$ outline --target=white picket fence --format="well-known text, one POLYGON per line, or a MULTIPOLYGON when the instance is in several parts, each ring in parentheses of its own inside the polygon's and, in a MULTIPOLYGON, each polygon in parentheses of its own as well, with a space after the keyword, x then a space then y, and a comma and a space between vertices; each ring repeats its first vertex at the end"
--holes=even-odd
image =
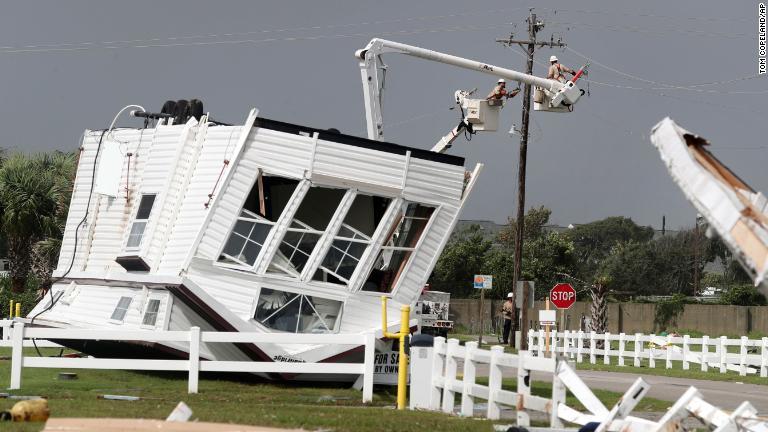
MULTIPOLYGON (((657 362, 664 362, 666 369, 672 369, 675 361, 680 361, 683 370, 690 370, 690 363, 699 364, 700 370, 706 372, 711 368, 723 373, 730 370, 744 376, 751 373, 758 373, 762 377, 768 377, 768 336, 761 339, 750 339, 744 335, 738 339, 729 339, 724 336, 713 338, 706 336, 695 338, 688 336, 663 336, 640 334, 620 334, 564 331, 566 332, 550 332, 550 351, 565 355, 579 363, 587 361, 593 365, 599 361, 606 365, 613 363, 623 367, 629 360, 634 367, 640 367, 642 360, 647 360, 650 368, 657 368, 657 362), (738 347, 738 352, 729 352, 729 347, 738 347)), ((544 330, 530 330, 528 334, 528 350, 537 352, 540 357, 545 352, 546 334, 544 330)))
MULTIPOLYGON (((0 331, 2 334, 0 337, 0 347, 4 347, 6 348, 11 347, 12 334, 14 321, 10 319, 2 319, 0 322, 0 331)), ((45 340, 37 340, 33 342, 30 338, 29 340, 24 340, 24 347, 32 347, 36 346, 39 348, 62 348, 61 345, 45 340)))
POLYGON ((188 331, 147 331, 82 329, 26 328, 23 323, 16 323, 13 328, 11 344, 12 349, 10 389, 21 389, 23 368, 99 369, 122 370, 188 371, 188 393, 198 393, 199 372, 233 372, 299 374, 347 374, 363 376, 363 403, 372 401, 375 340, 374 333, 360 334, 303 334, 224 332, 201 332, 199 327, 193 327, 188 331), (189 358, 185 360, 159 360, 135 359, 43 357, 25 356, 23 352, 24 343, 32 338, 62 340, 89 340, 163 342, 176 342, 189 343, 189 358), (300 344, 364 346, 364 363, 329 363, 250 361, 226 361, 204 360, 200 358, 200 343, 300 344))
POLYGON ((455 409, 455 394, 461 394, 461 403, 459 413, 464 416, 473 416, 476 403, 480 400, 487 400, 487 411, 485 415, 490 419, 499 419, 503 406, 514 407, 517 411, 517 424, 527 427, 530 423, 529 411, 538 411, 548 414, 552 427, 563 427, 557 409, 565 402, 566 390, 555 373, 557 369, 556 358, 535 358, 524 352, 518 354, 504 353, 503 347, 495 346, 488 350, 478 349, 478 342, 467 342, 465 346, 460 345, 457 339, 446 340, 440 337, 434 339, 434 346, 429 348, 412 347, 411 390, 411 407, 442 411, 446 413, 453 413, 455 409), (554 377, 551 399, 531 395, 531 375, 533 371, 552 373, 554 377), (516 369, 517 385, 516 391, 502 389, 503 376, 511 368, 516 369), (476 382, 478 366, 484 364, 489 366, 488 385, 483 385, 476 382), (457 376, 459 360, 464 361, 461 379, 457 376), (428 359, 420 350, 430 350, 428 359))

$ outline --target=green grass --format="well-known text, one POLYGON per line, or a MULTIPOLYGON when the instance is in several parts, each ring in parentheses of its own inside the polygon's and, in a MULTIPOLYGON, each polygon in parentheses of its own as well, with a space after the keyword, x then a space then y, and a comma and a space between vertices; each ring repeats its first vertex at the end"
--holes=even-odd
MULTIPOLYGON (((9 392, 18 395, 36 395, 48 397, 52 417, 80 417, 165 418, 180 400, 192 407, 193 417, 201 421, 236 423, 289 428, 320 429, 339 431, 372 431, 389 430, 422 432, 426 430, 457 431, 490 431, 493 423, 487 420, 467 419, 433 412, 415 411, 394 411, 395 391, 394 387, 377 387, 372 404, 364 405, 361 401, 361 393, 346 386, 264 382, 249 376, 227 375, 202 377, 198 395, 187 395, 186 373, 145 373, 121 371, 75 370, 79 379, 72 381, 57 380, 58 373, 65 370, 28 368, 23 370, 22 389, 9 392), (140 396, 147 399, 137 401, 116 401, 97 399, 104 394, 140 396)), ((41 423, 17 424, 0 423, 0 430, 37 431, 43 428, 41 423)), ((663 411, 670 403, 650 399, 639 410, 663 411)), ((613 405, 620 395, 612 392, 596 391, 597 396, 608 406, 613 405)), ((534 382, 533 393, 545 397, 552 394, 549 383, 534 382)), ((0 378, 7 383, 10 376, 10 360, 0 360, 0 378)), ((0 399, 0 410, 10 409, 17 400, 0 399)), ((513 390, 517 387, 514 378, 503 381, 504 388, 513 390)), ((0 356, 10 356, 10 349, 0 349, 0 356)), ((58 354, 58 350, 43 349, 45 355, 58 354)), ((568 403, 576 408, 580 405, 570 396, 568 403)), ((35 355, 31 348, 26 354, 35 355)))

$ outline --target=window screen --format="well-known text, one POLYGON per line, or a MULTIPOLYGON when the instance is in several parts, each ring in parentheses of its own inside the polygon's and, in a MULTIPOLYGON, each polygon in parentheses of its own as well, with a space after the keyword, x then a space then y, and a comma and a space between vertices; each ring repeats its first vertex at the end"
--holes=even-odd
POLYGON ((132 301, 132 297, 123 296, 125 297, 121 297, 111 316, 111 320, 119 321, 123 321, 126 315, 132 301))
POLYGON ((142 325, 149 326, 155 326, 157 320, 160 304, 160 299, 150 299, 147 304, 147 306, 142 321, 142 325))
POLYGON ((140 246, 143 236, 156 196, 153 194, 146 194, 141 197, 138 210, 130 231, 127 244, 127 248, 137 248, 140 246))

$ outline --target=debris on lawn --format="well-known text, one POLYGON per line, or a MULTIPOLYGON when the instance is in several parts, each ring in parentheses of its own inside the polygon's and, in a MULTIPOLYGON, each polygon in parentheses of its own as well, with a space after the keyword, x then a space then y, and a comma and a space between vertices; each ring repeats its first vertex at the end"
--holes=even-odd
POLYGON ((146 400, 163 400, 162 398, 144 397, 137 396, 121 395, 104 394, 96 396, 98 399, 111 400, 133 401, 146 400))
POLYGON ((193 413, 190 407, 183 402, 178 402, 178 404, 166 419, 166 421, 173 422, 187 422, 191 417, 193 413))
POLYGON ((33 395, 12 395, 8 393, 0 393, 0 399, 24 400, 47 399, 47 397, 45 396, 33 395))
POLYGON ((334 402, 344 400, 349 400, 352 398, 345 396, 337 396, 327 395, 323 395, 318 398, 316 402, 321 403, 334 402))
POLYGON ((77 373, 67 372, 60 372, 58 375, 58 380, 76 380, 79 378, 78 377, 77 373))
POLYGON ((0 420, 6 421, 11 420, 15 422, 40 422, 47 421, 50 413, 47 400, 39 397, 36 399, 24 400, 16 403, 10 410, 0 413, 0 420))

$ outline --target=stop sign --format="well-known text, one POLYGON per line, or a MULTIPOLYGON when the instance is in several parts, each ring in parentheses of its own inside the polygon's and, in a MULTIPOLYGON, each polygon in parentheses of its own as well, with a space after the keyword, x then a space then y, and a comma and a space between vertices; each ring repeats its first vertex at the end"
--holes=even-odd
POLYGON ((558 283, 550 290, 550 300, 557 309, 568 309, 576 302, 576 291, 569 283, 558 283))

